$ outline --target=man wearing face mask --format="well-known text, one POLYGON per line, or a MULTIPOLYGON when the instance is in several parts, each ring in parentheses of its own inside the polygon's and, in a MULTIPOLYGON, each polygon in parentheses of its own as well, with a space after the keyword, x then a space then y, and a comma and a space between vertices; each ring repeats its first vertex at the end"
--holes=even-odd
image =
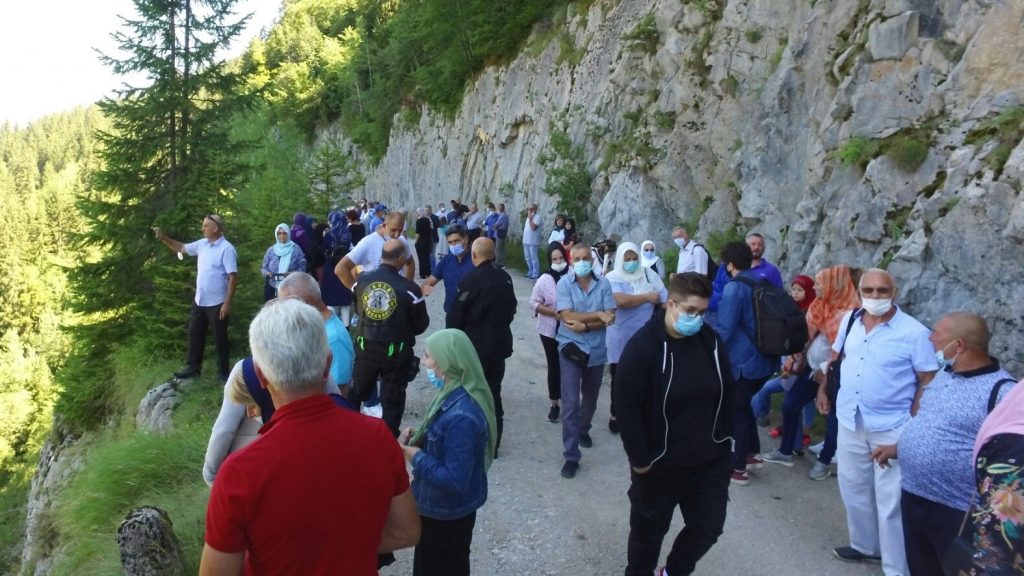
POLYGON ((474 268, 468 247, 469 246, 468 233, 464 226, 455 223, 447 228, 446 235, 449 251, 420 286, 424 296, 431 296, 437 283, 443 281, 445 285, 445 298, 443 308, 446 314, 451 312, 460 283, 463 277, 474 268))
POLYGON ((605 336, 607 327, 614 323, 616 306, 609 280, 594 275, 591 248, 584 244, 577 244, 572 251, 574 275, 564 275, 556 284, 556 310, 560 323, 556 336, 559 350, 563 455, 565 461, 560 474, 565 478, 575 478, 581 456, 580 447, 589 448, 594 445, 589 433, 596 406, 607 355, 605 336))
POLYGON ((891 459, 899 460, 902 492, 900 502, 907 560, 911 575, 942 574, 942 557, 959 531, 960 525, 976 491, 972 452, 976 436, 986 416, 1012 387, 1016 379, 1000 367, 999 361, 988 353, 990 334, 984 317, 968 312, 954 312, 940 319, 930 337, 938 363, 942 368, 924 390, 917 416, 909 420, 895 444, 879 446, 871 454, 881 468, 889 467, 891 459))
MULTIPOLYGON (((938 370, 934 346, 929 340, 929 331, 918 321, 894 305, 898 290, 892 277, 883 269, 870 269, 861 276, 859 288, 863 309, 843 316, 833 347, 832 362, 843 356, 836 410, 839 425, 837 451, 841 465, 838 476, 841 495, 846 508, 850 545, 834 548, 834 555, 844 561, 881 561, 885 576, 907 575, 908 569, 900 507, 900 467, 897 460, 888 461, 884 469, 872 460, 872 453, 877 446, 895 444, 917 407, 924 389, 938 370)), ((819 391, 819 410, 829 408, 828 399, 819 391)))
POLYGON ((705 248, 691 239, 686 229, 681 226, 676 226, 672 232, 673 241, 679 249, 679 255, 676 273, 695 272, 706 275, 708 270, 708 265, 709 257, 705 248))
POLYGON ((723 341, 703 321, 711 291, 706 276, 693 272, 674 275, 669 284, 666 308, 658 311, 627 343, 619 361, 619 384, 613 390, 623 444, 631 469, 631 486, 628 493, 631 505, 626 575, 651 575, 660 556, 662 540, 669 529, 676 506, 681 510, 686 527, 676 538, 662 573, 673 576, 693 573, 697 561, 709 550, 723 531, 730 483, 732 442, 734 381, 723 341))

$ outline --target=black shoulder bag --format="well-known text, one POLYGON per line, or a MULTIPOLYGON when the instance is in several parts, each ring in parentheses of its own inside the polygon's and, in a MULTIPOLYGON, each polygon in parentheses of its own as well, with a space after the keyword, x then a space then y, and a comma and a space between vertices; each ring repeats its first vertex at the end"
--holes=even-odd
POLYGON ((828 364, 826 376, 826 392, 830 402, 834 407, 840 386, 841 364, 844 358, 845 344, 857 316, 859 309, 852 311, 845 330, 843 346, 839 352, 837 359, 828 364))

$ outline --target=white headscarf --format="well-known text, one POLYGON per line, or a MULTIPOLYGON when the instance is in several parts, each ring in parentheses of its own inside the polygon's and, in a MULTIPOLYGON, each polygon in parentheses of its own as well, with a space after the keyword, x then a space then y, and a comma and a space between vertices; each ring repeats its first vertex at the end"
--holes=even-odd
POLYGON ((653 257, 649 257, 644 254, 643 250, 649 245, 654 249, 656 248, 655 244, 652 240, 647 240, 642 242, 640 256, 641 265, 645 268, 649 268, 657 263, 660 259, 657 255, 656 249, 653 257))
POLYGON ((614 265, 614 270, 608 273, 606 277, 609 281, 629 283, 633 290, 633 294, 643 294, 660 291, 658 287, 648 281, 647 276, 647 269, 643 265, 639 266, 636 272, 629 274, 624 271, 625 254, 628 252, 633 252, 639 257, 642 253, 635 243, 629 242, 624 242, 617 247, 614 265))

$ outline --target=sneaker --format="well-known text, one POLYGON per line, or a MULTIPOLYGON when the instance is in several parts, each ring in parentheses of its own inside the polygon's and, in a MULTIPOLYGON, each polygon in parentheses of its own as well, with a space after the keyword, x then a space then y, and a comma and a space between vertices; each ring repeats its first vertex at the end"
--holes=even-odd
POLYGON ((609 429, 612 434, 619 434, 619 425, 617 419, 613 417, 609 419, 608 426, 609 429))
POLYGON ((759 427, 768 427, 770 424, 770 419, 768 414, 764 414, 757 417, 756 422, 759 427))
POLYGON ((579 467, 579 463, 575 461, 565 461, 562 468, 560 473, 563 478, 571 479, 575 477, 579 467))
POLYGON ((881 562, 881 557, 879 556, 867 555, 849 546, 845 546, 843 547, 838 547, 833 550, 834 555, 841 560, 851 562, 881 562))
POLYGON ((761 457, 764 462, 779 464, 786 467, 793 467, 792 455, 786 455, 777 450, 771 452, 762 454, 761 457))
POLYGON ((802 457, 801 458, 805 456, 805 451, 801 449, 794 449, 793 454, 798 457, 802 457))
POLYGON ((808 450, 817 457, 823 449, 823 442, 818 442, 820 443, 809 445, 808 450))
POLYGON ((763 467, 764 460, 762 458, 759 454, 747 454, 746 469, 748 470, 755 469, 759 469, 763 467))
POLYGON ((192 378, 200 375, 200 370, 190 365, 187 365, 180 370, 173 373, 174 378, 183 380, 192 378))
POLYGON ((589 433, 581 433, 579 437, 579 445, 584 448, 589 448, 593 447, 593 441, 589 433))
POLYGON ((734 470, 731 475, 731 483, 743 486, 750 485, 750 478, 749 473, 745 470, 734 470))
POLYGON ((831 470, 830 465, 817 461, 807 475, 813 480, 819 481, 827 479, 831 474, 831 470))
POLYGON ((552 405, 549 410, 547 417, 547 422, 555 423, 559 421, 560 413, 560 406, 556 405, 552 405))
POLYGON ((782 434, 782 430, 781 426, 776 426, 769 433, 770 437, 775 438, 779 438, 782 434))

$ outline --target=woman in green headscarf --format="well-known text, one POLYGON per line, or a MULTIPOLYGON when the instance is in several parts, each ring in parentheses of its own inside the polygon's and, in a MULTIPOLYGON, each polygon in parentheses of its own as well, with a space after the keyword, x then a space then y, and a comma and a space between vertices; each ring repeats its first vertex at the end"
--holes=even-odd
POLYGON ((413 576, 458 576, 470 574, 470 547, 477 510, 487 499, 487 470, 491 464, 497 433, 493 399, 477 355, 468 337, 461 330, 447 329, 435 333, 426 339, 423 363, 428 379, 439 391, 427 410, 425 421, 418 430, 406 429, 402 437, 406 444, 403 448, 406 458, 412 464, 414 476, 412 487, 421 517, 421 538, 415 550, 413 576))

